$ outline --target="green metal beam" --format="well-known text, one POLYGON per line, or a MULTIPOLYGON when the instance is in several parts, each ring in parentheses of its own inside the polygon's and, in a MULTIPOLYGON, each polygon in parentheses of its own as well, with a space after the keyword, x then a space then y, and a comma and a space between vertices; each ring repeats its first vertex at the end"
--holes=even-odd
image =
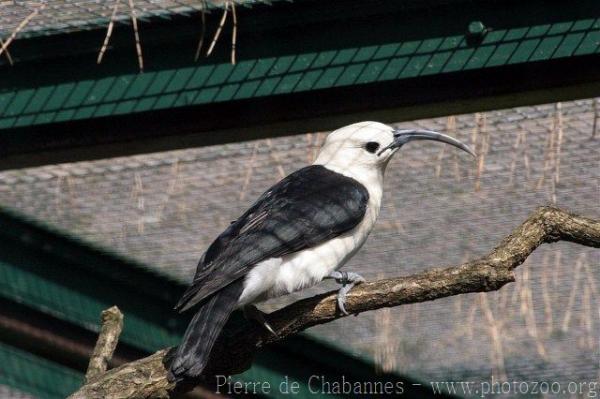
MULTIPOLYGON (((112 39, 117 45, 108 55, 105 65, 92 64, 104 31, 92 32, 14 42, 13 57, 25 60, 13 68, 0 68, 5 81, 0 88, 0 152, 6 167, 23 165, 41 153, 53 154, 36 162, 79 159, 177 148, 332 127, 336 123, 371 116, 387 121, 447 113, 449 103, 453 112, 497 106, 504 106, 600 93, 600 72, 594 66, 600 61, 600 11, 595 0, 568 3, 553 1, 444 1, 422 3, 345 1, 332 3, 306 0, 241 11, 236 65, 229 64, 229 29, 225 29, 216 54, 195 64, 191 60, 198 33, 197 21, 182 20, 147 24, 142 30, 147 72, 138 74, 129 32, 122 31, 112 39)), ((208 32, 214 29, 218 18, 212 19, 208 32)))
MULTIPOLYGON (((600 53, 600 19, 588 14, 570 18, 566 21, 542 22, 520 26, 500 26, 483 35, 477 45, 469 44, 467 32, 468 20, 456 27, 454 32, 439 36, 423 32, 424 37, 398 41, 394 40, 398 35, 388 31, 381 32, 378 40, 358 46, 345 47, 343 43, 331 43, 327 48, 315 51, 304 51, 293 43, 297 40, 304 44, 308 38, 286 38, 297 51, 250 56, 240 59, 236 65, 209 62, 204 64, 146 72, 142 74, 136 72, 12 90, 8 90, 0 96, 0 129, 149 111, 195 105, 207 104, 381 82, 462 71, 600 53)), ((406 27, 401 20, 396 22, 388 21, 387 29, 404 31, 406 27)), ((255 45, 262 48, 273 44, 265 42, 255 45)), ((69 74, 73 71, 68 67, 64 70, 69 74)), ((576 2, 567 8, 578 7, 576 2)), ((441 22, 433 19, 428 23, 441 22)))

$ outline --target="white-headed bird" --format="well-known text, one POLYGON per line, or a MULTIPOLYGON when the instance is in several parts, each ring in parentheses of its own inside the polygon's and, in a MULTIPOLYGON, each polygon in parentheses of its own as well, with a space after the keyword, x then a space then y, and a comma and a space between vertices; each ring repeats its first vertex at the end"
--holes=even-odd
POLYGON ((339 129, 329 134, 314 163, 287 176, 269 189, 242 215, 227 228, 209 247, 200 259, 194 279, 175 308, 181 312, 196 306, 196 313, 190 323, 170 365, 170 377, 174 380, 197 378, 206 366, 213 345, 233 310, 243 308, 248 316, 262 323, 269 331, 273 332, 254 303, 300 290, 314 285, 327 278, 332 278, 342 285, 338 295, 338 309, 346 315, 345 296, 354 285, 364 280, 358 273, 338 271, 360 248, 373 228, 380 211, 385 170, 391 158, 404 144, 414 140, 435 140, 455 146, 473 155, 472 151, 462 142, 443 134, 426 130, 400 130, 378 122, 360 122, 339 129))

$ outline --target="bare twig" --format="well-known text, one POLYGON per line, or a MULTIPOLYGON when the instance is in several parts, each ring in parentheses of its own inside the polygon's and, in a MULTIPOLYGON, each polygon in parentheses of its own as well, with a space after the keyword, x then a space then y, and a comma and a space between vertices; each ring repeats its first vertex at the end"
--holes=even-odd
MULTIPOLYGON (((561 150, 563 139, 563 123, 562 106, 561 102, 555 103, 554 129, 556 131, 557 139, 556 151, 555 160, 555 164, 554 179, 556 185, 560 182, 560 168, 561 154, 561 150)), ((554 198, 554 204, 556 201, 554 198)))
POLYGON ((110 20, 107 28, 107 32, 104 39, 103 44, 99 52, 97 59, 97 64, 101 63, 105 52, 106 52, 112 33, 114 26, 116 16, 120 2, 120 0, 115 0, 114 3, 112 12, 110 20))
POLYGON ((206 0, 202 0, 201 3, 201 16, 202 28, 200 37, 195 56, 194 60, 196 61, 199 59, 202 47, 204 42, 206 29, 206 9, 207 5, 206 0))
POLYGON ((267 137, 266 142, 270 150, 269 153, 270 158, 275 162, 280 176, 280 178, 284 178, 286 175, 285 171, 283 167, 283 163, 279 155, 278 156, 278 151, 275 151, 273 146, 272 141, 269 137, 268 139, 267 137))
POLYGON ((235 3, 231 1, 232 16, 233 24, 232 33, 231 54, 231 64, 234 65, 236 64, 236 56, 237 34, 237 16, 236 12, 235 3))
POLYGON ((117 345, 119 337, 121 333, 123 325, 123 315, 118 307, 114 306, 103 311, 101 317, 101 330, 89 363, 85 378, 86 384, 107 370, 108 363, 111 359, 117 345))
POLYGON ((19 32, 41 11, 45 8, 47 4, 43 2, 28 15, 13 31, 9 37, 1 46, 0 51, 0 55, 7 50, 10 45, 16 37, 19 32))
MULTIPOLYGON (((444 145, 440 150, 437 157, 437 161, 435 171, 436 178, 440 178, 442 171, 443 161, 445 154, 446 147, 444 145)), ((454 137, 456 136, 456 116, 448 116, 446 124, 446 133, 454 137)))
MULTIPOLYGON (((346 308, 351 313, 359 313, 382 308, 427 301, 460 294, 498 290, 506 284, 515 281, 514 271, 541 243, 550 243, 562 240, 600 248, 600 221, 583 217, 552 207, 542 207, 536 211, 485 257, 456 266, 438 268, 410 276, 386 279, 360 284, 349 293, 346 308)), ((268 321, 278 335, 266 334, 260 326, 244 324, 240 326, 226 328, 215 345, 208 366, 205 370, 205 377, 218 374, 236 374, 248 369, 257 350, 265 345, 273 343, 316 325, 328 323, 344 316, 336 307, 336 290, 299 301, 268 315, 268 321)), ((145 358, 108 371, 72 395, 70 399, 121 398, 152 398, 163 397, 176 386, 167 380, 167 370, 171 350, 167 348, 145 358)))
MULTIPOLYGON (((548 131, 542 171, 542 174, 537 182, 536 189, 540 190, 543 186, 546 178, 546 175, 550 170, 555 161, 554 157, 556 153, 555 146, 555 135, 556 131, 553 125, 548 131)), ((555 121, 555 119, 552 120, 555 121)))
POLYGON ((513 158, 510 166, 510 170, 509 181, 508 185, 511 186, 513 183, 515 176, 516 167, 517 163, 517 159, 519 155, 519 149, 524 140, 525 129, 520 128, 513 145, 513 158))
POLYGON ((519 293, 521 301, 521 313, 525 322, 527 332, 531 338, 535 340, 536 347, 541 358, 545 359, 547 358, 546 351, 540 339, 538 332, 537 323, 535 318, 532 291, 529 276, 529 271, 527 268, 523 270, 523 284, 519 293))
POLYGON ((573 307, 575 304, 576 297, 578 292, 580 291, 579 284, 581 277, 583 265, 582 258, 583 253, 577 260, 575 264, 574 272, 573 283, 566 308, 561 326, 561 330, 564 332, 568 331, 572 315, 573 307))
POLYGON ((165 195, 165 198, 160 205, 158 209, 155 214, 156 220, 162 220, 165 209, 172 197, 175 193, 179 184, 181 183, 181 179, 179 161, 177 158, 171 167, 171 175, 165 195))
POLYGON ((250 161, 246 167, 246 173, 245 177, 244 182, 240 191, 239 199, 241 202, 245 198, 250 181, 252 177, 256 160, 259 145, 260 141, 256 141, 253 150, 250 161))
POLYGON ((393 333, 393 314, 390 308, 385 308, 377 311, 375 315, 375 324, 378 337, 374 355, 378 371, 387 372, 387 373, 392 372, 397 369, 397 361, 396 354, 399 344, 397 336, 393 333))
POLYGON ((599 103, 600 103, 598 98, 595 98, 592 103, 593 110, 594 112, 594 116, 592 130, 592 138, 595 138, 597 132, 598 122, 598 121, 600 117, 600 108, 599 103))
POLYGON ((551 295, 548 286, 549 275, 550 271, 549 266, 549 254, 545 253, 543 260, 543 268, 541 284, 542 288, 542 296, 544 304, 544 314, 545 318, 544 323, 546 326, 546 333, 548 334, 552 332, 553 326, 553 313, 551 295))
POLYGON ((138 28, 137 17, 135 11, 134 0, 128 0, 131 16, 134 33, 136 50, 138 61, 139 69, 142 73, 144 70, 143 54, 142 53, 140 37, 138 28))
POLYGON ((482 310, 488 324, 488 328, 492 343, 492 363, 494 374, 497 378, 505 380, 507 379, 506 372, 504 355, 502 337, 500 332, 500 328, 490 306, 487 295, 480 293, 479 296, 482 310))
POLYGON ((135 186, 134 191, 132 191, 132 195, 137 203, 137 207, 139 216, 138 219, 137 228, 139 235, 144 234, 144 230, 145 220, 144 216, 145 214, 145 202, 143 185, 141 176, 138 172, 135 172, 134 175, 135 186))
POLYGON ((489 142, 490 138, 487 130, 486 115, 479 112, 476 116, 476 127, 478 135, 481 139, 480 140, 480 148, 477 152, 478 156, 478 163, 475 186, 475 191, 479 191, 481 188, 481 179, 484 171, 485 165, 485 157, 489 149, 489 142))
POLYGON ((209 56, 212 52, 224 26, 228 12, 229 5, 229 1, 228 0, 225 4, 224 11, 218 27, 213 38, 206 55, 209 56))
MULTIPOLYGON (((11 55, 7 48, 5 51, 5 55, 8 61, 11 66, 15 64, 14 63, 11 55)), ((0 41, 0 46, 4 47, 4 42, 1 38, 0 41)))

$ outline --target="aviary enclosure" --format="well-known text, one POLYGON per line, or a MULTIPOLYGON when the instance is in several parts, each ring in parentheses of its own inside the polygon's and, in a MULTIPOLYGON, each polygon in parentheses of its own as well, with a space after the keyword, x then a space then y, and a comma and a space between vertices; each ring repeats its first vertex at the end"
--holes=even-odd
POLYGON ((600 96, 600 10, 594 2, 439 1, 407 2, 310 1, 46 1, 6 1, 0 4, 0 334, 0 398, 285 397, 598 397, 600 376, 600 96), (330 131, 361 120, 380 120, 395 129, 419 129, 444 133, 468 145, 477 155, 472 159, 450 146, 420 141, 404 145, 387 167, 381 211, 368 240, 341 270, 358 271, 366 280, 348 293, 349 317, 339 313, 334 295, 340 285, 329 279, 311 288, 258 304, 277 334, 272 335, 236 311, 213 349, 205 377, 177 384, 167 378, 170 348, 179 345, 191 314, 178 315, 172 308, 192 279, 201 255, 265 190, 298 169, 314 162, 330 131))

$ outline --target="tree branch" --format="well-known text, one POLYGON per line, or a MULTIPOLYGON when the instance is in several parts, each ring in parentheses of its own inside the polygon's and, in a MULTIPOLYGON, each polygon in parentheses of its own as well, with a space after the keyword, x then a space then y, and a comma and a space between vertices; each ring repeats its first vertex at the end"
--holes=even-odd
MULTIPOLYGON (((357 313, 405 304, 427 301, 459 294, 497 290, 506 284, 515 280, 513 271, 542 243, 550 243, 562 240, 592 247, 600 247, 600 221, 583 217, 552 207, 542 207, 537 210, 487 255, 479 259, 456 266, 434 269, 410 276, 387 279, 364 283, 356 287, 349 293, 346 308, 350 313, 357 313)), ((240 373, 250 367, 254 355, 260 347, 278 341, 316 325, 327 323, 345 316, 336 309, 336 290, 298 301, 268 315, 268 320, 279 336, 272 336, 256 325, 226 328, 214 347, 205 375, 228 375, 240 373)), ((105 373, 83 387, 69 398, 87 398, 154 398, 165 397, 177 387, 168 381, 166 369, 169 361, 170 349, 166 348, 143 359, 126 364, 105 373)))
POLYGON ((102 373, 106 372, 108 364, 112 357, 118 343, 118 340, 122 330, 123 324, 123 315, 117 306, 113 306, 103 311, 101 315, 101 330, 90 360, 85 377, 86 384, 102 373))

